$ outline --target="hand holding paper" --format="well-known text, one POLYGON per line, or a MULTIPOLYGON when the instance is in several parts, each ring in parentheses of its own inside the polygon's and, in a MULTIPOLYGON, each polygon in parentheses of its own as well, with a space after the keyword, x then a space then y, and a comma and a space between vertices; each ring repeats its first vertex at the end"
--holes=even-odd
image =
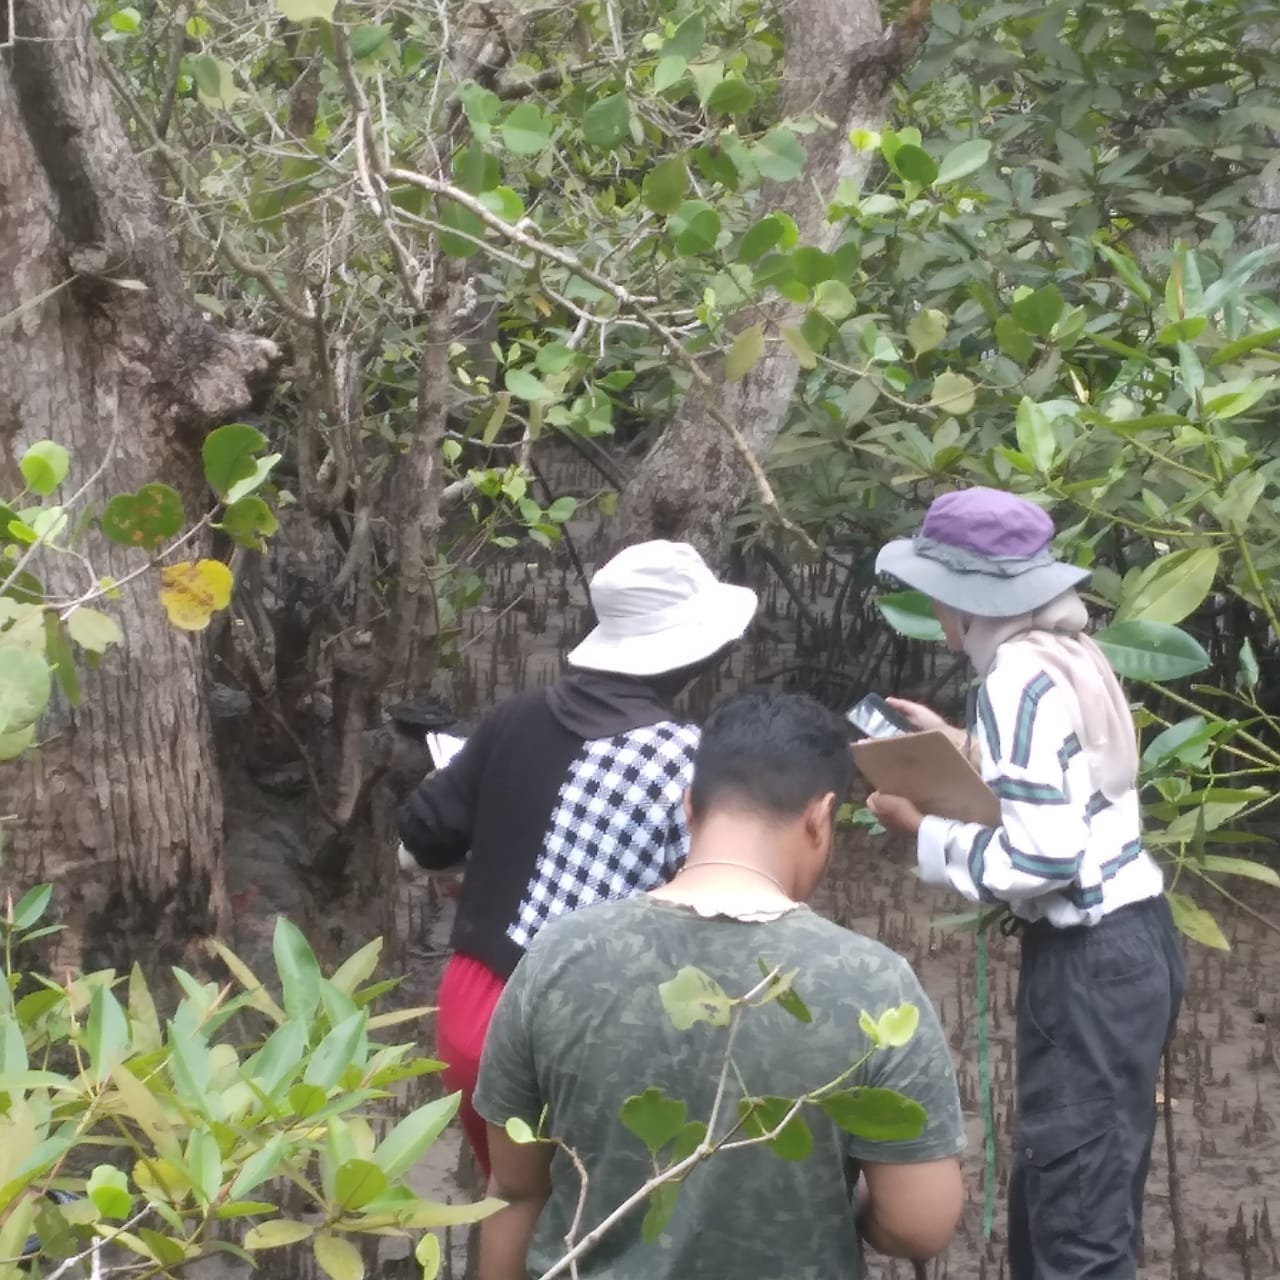
POLYGON ((876 791, 868 797, 867 808, 880 824, 893 833, 908 836, 916 836, 924 817, 911 801, 901 796, 886 794, 876 791))
POLYGON ((890 806, 889 818, 901 824, 896 827, 884 822, 891 829, 912 833, 919 827, 919 815, 933 815, 995 827, 1001 824, 1000 804, 994 793, 988 788, 974 766, 945 730, 935 729, 856 743, 851 747, 856 766, 879 795, 879 804, 888 801, 905 802, 906 807, 890 806))
MULTIPOLYGON (((463 737, 437 732, 429 732, 424 736, 435 770, 443 769, 460 751, 467 740, 463 737)), ((401 842, 397 850, 397 860, 402 871, 430 877, 453 879, 461 873, 461 868, 453 867, 439 871, 431 871, 423 868, 401 842)))

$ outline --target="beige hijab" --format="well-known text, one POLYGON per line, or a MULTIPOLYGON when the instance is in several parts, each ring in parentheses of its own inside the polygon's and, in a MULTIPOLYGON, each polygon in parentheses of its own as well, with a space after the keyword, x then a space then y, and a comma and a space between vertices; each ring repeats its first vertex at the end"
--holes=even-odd
POLYGON ((999 620, 958 613, 965 651, 982 678, 994 667, 998 649, 1023 651, 1047 672, 1064 696, 1072 728, 1084 749, 1095 788, 1113 802, 1133 787, 1137 776, 1139 759, 1131 711, 1122 689, 1103 652, 1085 632, 1088 622, 1087 608, 1074 590, 1066 592, 1033 613, 999 620))

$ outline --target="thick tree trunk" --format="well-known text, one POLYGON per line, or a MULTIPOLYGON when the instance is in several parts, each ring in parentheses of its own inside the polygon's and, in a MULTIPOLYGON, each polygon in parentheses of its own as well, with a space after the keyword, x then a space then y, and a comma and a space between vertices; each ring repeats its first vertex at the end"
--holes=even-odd
MULTIPOLYGON (((191 514, 206 504, 199 453, 203 432, 249 404, 251 380, 271 372, 273 344, 214 331, 186 300, 156 202, 115 112, 89 29, 93 5, 85 0, 16 0, 10 46, 0 56, 0 311, 0 479, 6 499, 23 488, 16 462, 31 442, 50 437, 70 450, 73 468, 62 492, 68 495, 102 468, 86 502, 99 511, 108 496, 160 479, 180 490, 191 514)), ((54 881, 64 924, 58 963, 110 963, 135 951, 139 935, 171 956, 196 936, 217 930, 225 919, 221 793, 212 755, 201 637, 174 630, 158 602, 158 580, 148 573, 129 586, 112 610, 125 639, 96 672, 83 672, 80 708, 56 706, 40 724, 41 749, 0 768, 0 811, 6 812, 4 882, 15 888, 43 879, 54 881)), ((93 580, 83 560, 47 553, 35 567, 49 594, 81 595, 93 580)), ((138 565, 137 555, 112 546, 91 525, 76 545, 96 574, 120 578, 138 565)))
MULTIPOLYGON (((743 458, 707 412, 710 405, 739 426, 755 455, 764 457, 785 423, 800 372, 796 358, 777 335, 777 325, 793 322, 797 309, 777 296, 743 320, 743 324, 766 321, 766 354, 741 381, 719 383, 713 392, 694 386, 622 495, 617 526, 618 546, 657 536, 689 540, 713 560, 723 556, 726 522, 750 492, 751 478, 743 458)), ((879 129, 889 88, 921 43, 928 6, 919 0, 897 26, 883 31, 877 0, 790 0, 785 19, 786 57, 782 117, 816 113, 836 123, 806 137, 807 163, 803 176, 787 186, 767 188, 760 207, 785 211, 795 219, 803 242, 830 250, 839 230, 825 218, 828 201, 842 179, 863 180, 868 161, 847 139, 853 129, 879 129)))

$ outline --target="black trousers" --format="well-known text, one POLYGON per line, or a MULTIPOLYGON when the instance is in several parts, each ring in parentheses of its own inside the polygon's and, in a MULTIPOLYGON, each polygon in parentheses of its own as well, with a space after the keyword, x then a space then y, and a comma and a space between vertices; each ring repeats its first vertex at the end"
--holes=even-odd
POLYGON ((1041 922, 1023 930, 1016 1028, 1017 1115, 1009 1200, 1009 1280, 1135 1280, 1140 1245, 1143 1199, 1157 1117, 1156 1095, 1163 1049, 1172 1035, 1184 988, 1184 964, 1180 940, 1163 896, 1120 909, 1092 927, 1057 929, 1041 922))

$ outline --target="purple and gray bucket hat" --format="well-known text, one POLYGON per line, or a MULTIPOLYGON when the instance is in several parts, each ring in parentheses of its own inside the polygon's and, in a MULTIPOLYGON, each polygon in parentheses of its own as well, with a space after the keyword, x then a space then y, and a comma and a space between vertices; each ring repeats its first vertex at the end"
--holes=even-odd
POLYGON ((1024 498, 991 488, 978 487, 939 496, 929 507, 919 533, 912 538, 899 539, 883 547, 876 560, 876 571, 896 578, 942 604, 977 617, 1006 618, 1031 613, 1090 577, 1090 570, 1058 561, 1052 553, 1053 522, 1043 510, 1024 498))

